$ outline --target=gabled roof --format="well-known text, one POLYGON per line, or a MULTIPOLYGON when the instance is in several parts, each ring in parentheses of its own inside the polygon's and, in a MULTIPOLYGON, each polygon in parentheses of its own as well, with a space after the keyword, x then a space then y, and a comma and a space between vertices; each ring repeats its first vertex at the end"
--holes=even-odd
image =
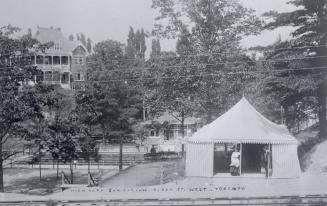
POLYGON ((244 98, 243 98, 228 111, 217 119, 211 123, 205 126, 197 132, 188 140, 192 142, 205 143, 213 142, 222 143, 258 143, 263 144, 268 143, 279 144, 286 143, 297 144, 297 140, 291 135, 285 125, 279 125, 272 122, 267 119, 263 116, 244 98))
POLYGON ((38 27, 36 32, 35 37, 39 42, 43 44, 51 42, 55 43, 59 43, 59 44, 61 48, 60 50, 55 50, 51 48, 48 49, 46 53, 54 55, 59 54, 63 55, 64 54, 70 55, 78 46, 82 47, 86 52, 87 50, 84 46, 80 41, 71 41, 66 38, 63 34, 59 28, 55 29, 51 27, 49 28, 38 27))
MULTIPOLYGON (((144 124, 152 124, 154 122, 158 122, 156 123, 162 124, 166 122, 168 122, 170 124, 181 124, 181 123, 178 119, 180 119, 180 118, 177 113, 170 114, 169 112, 164 112, 161 116, 157 117, 152 120, 148 120, 143 123, 144 124), (177 120, 176 117, 178 118, 177 120)), ((194 117, 186 117, 184 121, 184 124, 187 125, 195 124, 199 122, 199 119, 194 117)))

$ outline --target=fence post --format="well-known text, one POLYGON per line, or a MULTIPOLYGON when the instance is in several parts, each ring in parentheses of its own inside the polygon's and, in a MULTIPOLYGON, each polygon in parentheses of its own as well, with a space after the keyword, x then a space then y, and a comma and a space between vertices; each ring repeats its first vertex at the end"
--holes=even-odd
POLYGON ((91 184, 91 181, 90 172, 88 172, 88 186, 92 185, 91 184))
POLYGON ((62 185, 66 184, 65 183, 64 172, 62 170, 61 174, 62 180, 62 185))
POLYGON ((160 185, 164 184, 163 183, 163 167, 161 164, 160 171, 160 185))

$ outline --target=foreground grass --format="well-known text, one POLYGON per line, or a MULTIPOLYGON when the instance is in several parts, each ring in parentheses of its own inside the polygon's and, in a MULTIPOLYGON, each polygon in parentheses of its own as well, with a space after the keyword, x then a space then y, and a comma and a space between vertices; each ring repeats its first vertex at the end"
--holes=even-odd
MULTIPOLYGON (((39 195, 45 195, 60 191, 61 191, 60 184, 61 186, 61 178, 60 173, 57 179, 56 169, 42 169, 41 182, 39 176, 39 169, 4 169, 4 175, 5 191, 8 192, 28 194, 39 195)), ((87 184, 88 178, 87 170, 75 170, 73 174, 74 184, 87 184)), ((104 174, 109 174, 113 172, 113 170, 102 170, 101 172, 104 174)), ((63 170, 68 178, 70 176, 70 170, 63 170)), ((91 174, 95 177, 98 175, 98 171, 94 170, 91 174)))

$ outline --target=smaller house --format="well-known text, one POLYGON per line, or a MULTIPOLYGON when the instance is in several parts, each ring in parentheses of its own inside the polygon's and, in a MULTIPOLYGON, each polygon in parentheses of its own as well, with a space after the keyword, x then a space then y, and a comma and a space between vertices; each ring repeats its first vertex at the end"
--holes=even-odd
POLYGON ((158 151, 173 151, 178 152, 182 151, 183 146, 188 138, 191 137, 194 132, 196 132, 199 123, 199 119, 194 117, 186 117, 184 121, 184 135, 183 133, 181 121, 179 119, 177 114, 173 113, 171 114, 165 111, 162 115, 151 120, 148 120, 143 123, 145 129, 146 143, 149 152, 153 144, 158 151))

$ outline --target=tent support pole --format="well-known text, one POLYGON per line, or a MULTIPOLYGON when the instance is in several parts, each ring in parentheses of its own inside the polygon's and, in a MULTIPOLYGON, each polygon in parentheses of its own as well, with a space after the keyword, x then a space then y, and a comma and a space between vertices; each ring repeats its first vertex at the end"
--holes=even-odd
POLYGON ((240 143, 240 172, 239 170, 240 173, 240 177, 242 174, 242 143, 240 143))
POLYGON ((269 149, 268 164, 268 177, 266 178, 269 178, 270 174, 271 161, 272 153, 271 148, 271 144, 270 143, 268 149, 269 149))

